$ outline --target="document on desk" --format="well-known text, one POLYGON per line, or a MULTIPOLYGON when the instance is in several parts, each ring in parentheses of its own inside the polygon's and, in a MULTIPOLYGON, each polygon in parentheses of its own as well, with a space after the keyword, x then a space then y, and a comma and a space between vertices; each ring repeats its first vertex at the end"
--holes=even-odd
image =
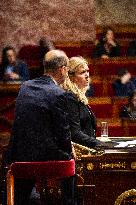
POLYGON ((119 148, 128 147, 134 147, 136 144, 136 140, 132 140, 128 141, 122 141, 118 142, 118 145, 113 146, 115 147, 121 147, 119 148))

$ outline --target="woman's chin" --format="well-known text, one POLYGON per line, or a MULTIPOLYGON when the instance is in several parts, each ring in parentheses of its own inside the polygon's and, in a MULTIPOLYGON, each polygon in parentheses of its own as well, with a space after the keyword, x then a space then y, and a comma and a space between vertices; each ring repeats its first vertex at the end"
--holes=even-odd
POLYGON ((85 85, 83 89, 85 92, 89 89, 89 85, 85 85))
POLYGON ((86 85, 86 86, 87 91, 90 87, 88 82, 86 85))
POLYGON ((81 86, 78 86, 78 88, 82 90, 86 90, 86 92, 89 88, 89 84, 87 83, 81 86))

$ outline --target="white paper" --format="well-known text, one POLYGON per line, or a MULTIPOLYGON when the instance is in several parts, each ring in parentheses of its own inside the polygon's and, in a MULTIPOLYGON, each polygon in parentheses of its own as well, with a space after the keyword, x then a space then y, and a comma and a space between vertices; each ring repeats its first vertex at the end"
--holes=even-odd
POLYGON ((134 147, 135 144, 136 146, 136 140, 133 140, 129 141, 124 141, 118 142, 119 144, 113 147, 128 147, 126 146, 130 147, 134 147), (131 146, 132 145, 134 146, 131 146))
POLYGON ((125 142, 121 141, 123 142, 119 142, 119 144, 113 147, 127 147, 129 145, 127 144, 129 143, 125 142))

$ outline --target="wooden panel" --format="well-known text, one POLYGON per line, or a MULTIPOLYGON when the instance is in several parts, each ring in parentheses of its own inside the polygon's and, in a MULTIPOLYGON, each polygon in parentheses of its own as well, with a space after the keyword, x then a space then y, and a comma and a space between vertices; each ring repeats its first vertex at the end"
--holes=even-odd
MULTIPOLYGON (((128 190, 133 189, 136 187, 136 179, 135 181, 136 173, 136 166, 132 166, 132 165, 136 164, 136 149, 130 150, 132 149, 127 149, 119 150, 118 148, 112 150, 112 147, 108 152, 108 148, 106 148, 107 150, 105 154, 99 155, 90 155, 82 156, 82 160, 78 162, 78 166, 80 167, 80 174, 83 178, 84 180, 84 184, 86 185, 90 184, 95 186, 95 203, 91 203, 93 204, 98 205, 102 204, 105 205, 114 205, 115 201, 119 195, 128 190)), ((92 200, 89 198, 90 194, 88 192, 88 201, 92 200)), ((126 139, 125 137, 121 140, 126 139)))

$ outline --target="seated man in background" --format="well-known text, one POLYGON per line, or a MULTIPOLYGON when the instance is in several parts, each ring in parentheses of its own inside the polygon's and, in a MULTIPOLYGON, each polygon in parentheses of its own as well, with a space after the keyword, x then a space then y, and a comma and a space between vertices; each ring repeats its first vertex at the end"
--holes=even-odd
POLYGON ((121 109, 120 113, 119 114, 120 118, 126 118, 132 120, 136 120, 136 90, 132 92, 129 97, 128 104, 123 106, 121 109))
POLYGON ((12 83, 22 82, 25 81, 29 79, 29 74, 27 66, 24 62, 18 59, 17 58, 16 53, 14 48, 10 46, 8 46, 4 48, 2 52, 2 61, 0 71, 0 80, 1 80, 12 83))
POLYGON ((116 42, 113 30, 110 28, 106 28, 102 35, 102 37, 98 43, 97 44, 95 49, 94 56, 96 58, 100 58, 107 59, 111 57, 116 57, 120 56, 120 48, 117 42, 116 42))
POLYGON ((136 88, 136 79, 131 77, 131 75, 129 71, 123 68, 119 70, 118 73, 118 79, 113 82, 113 88, 116 96, 129 96, 136 88))
POLYGON ((136 55, 136 40, 133 40, 135 41, 131 41, 129 44, 128 51, 128 56, 133 57, 135 57, 136 55))

